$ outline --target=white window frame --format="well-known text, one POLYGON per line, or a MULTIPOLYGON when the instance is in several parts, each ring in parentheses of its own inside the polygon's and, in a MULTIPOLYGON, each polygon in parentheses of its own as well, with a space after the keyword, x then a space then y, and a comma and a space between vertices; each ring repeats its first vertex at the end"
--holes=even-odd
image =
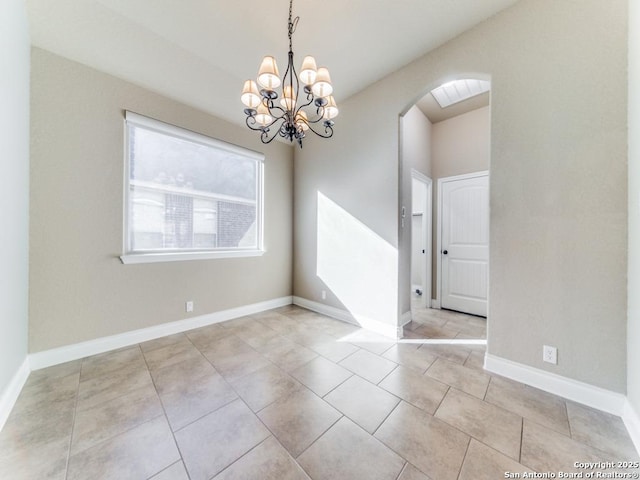
POLYGON ((125 110, 124 133, 125 160, 124 191, 124 199, 123 253, 120 257, 123 264, 132 264, 177 261, 260 256, 265 253, 263 242, 264 206, 264 154, 203 135, 132 112, 125 110), (129 229, 130 201, 130 172, 129 125, 133 125, 155 132, 211 147, 224 150, 245 156, 256 161, 257 188, 256 195, 256 222, 257 248, 211 249, 198 249, 161 251, 130 251, 130 233, 129 229))

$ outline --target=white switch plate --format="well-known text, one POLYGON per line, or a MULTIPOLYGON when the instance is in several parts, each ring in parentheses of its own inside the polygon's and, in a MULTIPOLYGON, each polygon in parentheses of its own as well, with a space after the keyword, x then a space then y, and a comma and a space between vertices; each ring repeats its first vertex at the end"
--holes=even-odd
POLYGON ((185 302, 185 311, 188 312, 193 312, 194 308, 194 302, 192 301, 189 301, 185 302))
POLYGON ((556 365, 557 365, 557 348, 552 346, 544 345, 543 348, 543 361, 549 363, 556 365))

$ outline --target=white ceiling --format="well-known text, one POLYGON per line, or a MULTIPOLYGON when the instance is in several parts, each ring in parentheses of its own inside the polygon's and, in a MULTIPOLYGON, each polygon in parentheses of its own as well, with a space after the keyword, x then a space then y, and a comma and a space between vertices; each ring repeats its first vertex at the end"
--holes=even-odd
MULTIPOLYGON (((288 0, 227 0, 27 0, 32 44, 132 82, 235 123, 244 124, 243 107, 239 99, 243 81, 255 77, 261 58, 268 54, 275 55, 282 68, 286 64, 288 0)), ((306 54, 315 55, 319 65, 330 68, 337 103, 346 98, 517 1, 512 0, 294 0, 294 16, 301 16, 293 44, 297 64, 306 54)))

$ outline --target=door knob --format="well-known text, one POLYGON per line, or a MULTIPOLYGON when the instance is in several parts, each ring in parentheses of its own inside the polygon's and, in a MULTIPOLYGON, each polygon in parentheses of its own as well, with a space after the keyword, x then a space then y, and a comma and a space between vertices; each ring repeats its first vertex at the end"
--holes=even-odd
POLYGON ((442 252, 445 256, 446 254, 447 256, 448 252, 447 250, 443 250, 443 252, 442 252))

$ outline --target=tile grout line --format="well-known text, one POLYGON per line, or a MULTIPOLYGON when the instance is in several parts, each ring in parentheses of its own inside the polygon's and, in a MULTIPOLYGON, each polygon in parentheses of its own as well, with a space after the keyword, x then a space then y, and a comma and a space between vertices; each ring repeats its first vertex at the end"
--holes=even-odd
MULTIPOLYGON (((446 391, 435 410, 434 409, 433 417, 435 417, 439 409, 442 405, 445 399, 453 387, 447 384, 443 384, 448 386, 446 391)), ((448 425, 448 422, 444 422, 447 423, 448 425)))
POLYGON ((343 368, 345 368, 350 371, 352 371, 351 370, 341 364, 342 362, 351 357, 362 350, 365 350, 355 345, 351 344, 352 343, 346 342, 348 343, 358 348, 359 349, 354 352, 353 352, 345 357, 337 363, 335 363, 343 368))
MULTIPOLYGON (((269 366, 273 366, 281 370, 285 373, 285 371, 245 341, 234 333, 230 333, 232 334, 219 340, 222 340, 232 336, 236 338, 247 345, 252 351, 258 355, 271 365, 269 365, 259 368, 255 371, 249 372, 234 378, 233 380, 236 381, 253 374, 269 366)), ((216 367, 213 361, 211 360, 194 344, 194 346, 205 359, 223 379, 236 393, 240 398, 240 396, 236 391, 231 384, 231 381, 226 378, 224 374, 219 371, 216 367)), ((237 354, 235 355, 230 355, 230 357, 240 355, 242 354, 237 354)))
MULTIPOLYGON (((391 445, 387 444, 384 440, 372 435, 372 437, 386 447, 408 463, 409 463, 407 459, 398 451, 394 449, 391 445)), ((391 412, 392 414, 402 403, 402 399, 391 412)), ((425 473, 421 471, 423 470, 417 469, 423 473, 425 473)))
MULTIPOLYGON (((303 345, 295 344, 295 345, 306 349, 315 354, 315 356, 310 359, 305 361, 301 364, 292 369, 291 371, 294 371, 306 365, 320 356, 318 353, 307 347, 303 345)), ((259 352, 258 353, 260 354, 268 360, 270 361, 280 368, 284 372, 288 374, 292 373, 271 360, 263 354, 259 352)))
POLYGON ((524 430, 524 417, 522 417, 521 422, 521 427, 520 446, 518 460, 519 463, 522 463, 522 457, 524 430))
MULTIPOLYGON (((407 466, 409 463, 405 458, 405 462, 402 468, 396 477, 395 480, 398 480, 402 475, 407 468, 407 466)), ((403 458, 402 456, 401 458, 403 458)))
MULTIPOLYGON (((150 369, 145 355, 140 346, 140 344, 137 344, 142 353, 143 358, 149 374, 151 378, 153 386, 161 406, 165 420, 170 431, 177 451, 183 464, 184 469, 187 473, 188 477, 191 478, 191 476, 187 468, 182 452, 175 436, 175 432, 173 430, 169 421, 165 406, 159 393, 157 386, 150 369)), ((161 472, 157 472, 153 474, 156 475, 161 472)))
POLYGON ((68 479, 69 467, 71 454, 71 450, 73 442, 73 437, 75 429, 75 421, 77 413, 77 409, 79 400, 79 392, 81 380, 82 370, 82 366, 84 362, 83 358, 80 364, 80 368, 78 374, 78 384, 76 390, 72 421, 71 426, 71 433, 69 439, 69 449, 67 453, 67 457, 65 465, 65 480, 68 479))
POLYGON ((299 465, 298 459, 307 451, 321 438, 335 425, 344 418, 348 418, 338 410, 331 406, 333 408, 341 415, 337 419, 311 442, 295 459, 299 465))
POLYGON ((396 342, 390 345, 389 348, 388 348, 379 354, 376 354, 382 358, 389 359, 386 357, 384 357, 384 354, 388 352, 390 350, 398 345, 397 339, 396 342))
POLYGON ((569 430, 569 438, 573 439, 573 432, 571 426, 571 422, 569 417, 568 408, 568 404, 566 400, 563 401, 565 408, 565 412, 567 419, 567 423, 569 430))
MULTIPOLYGON (((259 447, 272 437, 277 440, 277 438, 272 434, 271 434, 258 443, 243 454, 220 471, 214 474, 210 479, 211 480, 229 469, 243 458, 259 447)), ((287 453, 288 455, 288 450, 287 453)))
MULTIPOLYGON (((252 408, 247 405, 250 409, 256 416, 271 406, 285 397, 285 395, 290 395, 305 388, 315 395, 315 392, 311 391, 308 387, 294 377, 288 374, 284 371, 282 371, 283 374, 288 376, 294 381, 299 384, 293 392, 286 393, 279 396, 266 405, 262 407, 258 410, 254 412, 252 408)), ((239 393, 238 394, 239 398, 242 398, 239 393)), ((274 367, 278 368, 277 366, 274 367)))
MULTIPOLYGON (((395 365, 393 369, 386 374, 376 383, 373 384, 377 386, 378 386, 387 378, 400 367, 400 364, 393 362, 395 365)), ((369 382, 372 383, 374 382, 369 382)), ((384 387, 379 387, 382 388, 384 387)))
MULTIPOLYGON (((182 459, 180 459, 161 470, 160 471, 153 474, 149 477, 147 477, 147 480, 152 480, 153 478, 154 477, 164 472, 175 465, 179 463, 183 464, 182 459)), ((183 467, 185 471, 186 473, 186 468, 183 467)), ((189 479, 190 477, 188 476, 188 472, 187 475, 189 479)))
POLYGON ((323 400, 331 393, 348 381, 348 380, 357 375, 352 372, 348 370, 347 370, 351 375, 339 383, 339 384, 332 388, 326 393, 322 396, 315 394, 318 396, 323 400))
MULTIPOLYGON (((481 443, 507 456, 509 456, 496 448, 486 444, 484 441, 469 433, 463 430, 459 427, 451 424, 444 419, 436 417, 437 409, 433 414, 429 414, 429 413, 421 409, 426 414, 443 423, 468 437, 472 438, 481 443)), ((470 396, 472 396, 453 387, 449 387, 449 390, 456 390, 470 396)), ((416 408, 420 408, 410 403, 405 401, 407 403, 415 407, 416 408)), ((472 397, 478 400, 477 397, 472 397)), ((446 396, 445 394, 443 401, 446 396)), ((447 395, 449 392, 447 390, 447 395)))
POLYGON ((170 429, 175 433, 177 433, 188 427, 207 416, 218 411, 219 410, 229 405, 239 399, 239 396, 210 411, 206 413, 184 425, 174 431, 169 422, 170 429))
MULTIPOLYGON (((402 402, 404 400, 401 398, 395 397, 399 400, 398 402, 390 411, 385 417, 371 434, 374 438, 378 438, 374 436, 380 428, 387 420, 391 415, 398 407, 402 402)), ((396 395, 391 394, 394 396, 396 395)), ((377 440, 381 441, 380 439, 377 440)))
POLYGON ((431 361, 429 365, 422 374, 424 376, 429 376, 427 373, 436 363, 437 362, 443 358, 437 355, 433 355, 435 356, 435 359, 431 361))
POLYGON ((459 468, 457 477, 455 479, 460 480, 460 476, 462 472, 462 469, 464 465, 466 458, 468 454, 471 442, 474 437, 470 436, 466 446, 465 453, 462 458, 462 461, 459 468))
POLYGON ((492 403, 486 400, 489 390, 493 382, 494 378, 492 375, 489 375, 489 381, 487 384, 487 388, 486 388, 484 396, 482 400, 488 403, 492 403))

